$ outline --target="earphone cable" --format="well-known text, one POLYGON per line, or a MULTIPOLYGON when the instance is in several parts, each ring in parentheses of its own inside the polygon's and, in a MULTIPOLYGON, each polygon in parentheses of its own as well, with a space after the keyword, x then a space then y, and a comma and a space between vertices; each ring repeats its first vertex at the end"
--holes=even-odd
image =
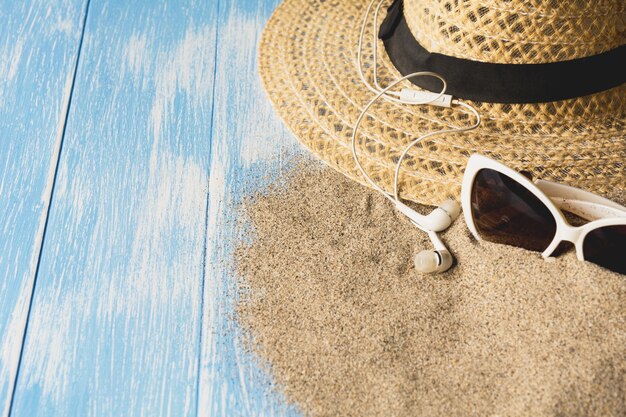
POLYGON ((403 161, 410 150, 419 143, 428 138, 438 135, 449 133, 458 133, 470 131, 475 129, 481 124, 481 117, 477 110, 472 106, 464 102, 458 100, 454 100, 453 103, 460 106, 464 107, 474 114, 476 120, 473 125, 466 127, 460 127, 452 129, 446 129, 428 133, 419 137, 413 141, 407 146, 397 162, 394 177, 394 190, 393 197, 396 202, 400 201, 399 198, 399 191, 398 187, 400 170, 403 161))
MULTIPOLYGON (((416 72, 402 77, 394 81, 386 87, 378 92, 368 103, 362 110, 353 127, 353 130, 351 138, 351 144, 352 154, 356 165, 361 173, 371 185, 388 199, 395 203, 397 200, 392 195, 381 188, 367 173, 364 169, 358 157, 356 146, 356 139, 358 134, 358 130, 363 119, 371 107, 392 88, 404 81, 413 77, 422 76, 431 76, 435 73, 427 72, 416 72)), ((430 99, 426 101, 413 103, 416 104, 428 104, 434 100, 430 99)), ((444 82, 444 89, 436 96, 438 98, 444 95, 446 86, 444 82)), ((440 132, 432 132, 436 134, 440 132)))

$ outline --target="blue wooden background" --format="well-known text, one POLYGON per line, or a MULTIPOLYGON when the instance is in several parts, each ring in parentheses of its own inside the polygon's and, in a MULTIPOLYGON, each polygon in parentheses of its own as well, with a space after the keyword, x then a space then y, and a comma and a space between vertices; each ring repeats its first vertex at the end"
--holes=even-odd
POLYGON ((231 262, 233 247, 243 237, 236 227, 234 203, 280 174, 298 148, 276 118, 261 88, 256 69, 256 46, 264 24, 280 0, 199 0, 142 2, 119 0, 0 0, 0 331, 0 416, 233 416, 298 415, 298 411, 276 394, 260 363, 241 346, 240 330, 233 318, 236 295, 231 262))

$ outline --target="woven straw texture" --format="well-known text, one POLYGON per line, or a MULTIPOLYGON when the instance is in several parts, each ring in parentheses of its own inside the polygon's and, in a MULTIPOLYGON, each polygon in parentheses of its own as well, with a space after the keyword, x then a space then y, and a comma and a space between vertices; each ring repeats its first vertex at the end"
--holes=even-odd
POLYGON ((542 63, 575 59, 605 52, 626 43, 626 2, 622 0, 533 0, 527 1, 467 0, 429 0, 413 1, 404 1, 406 19, 413 35, 429 51, 462 58, 471 57, 475 60, 496 63, 542 63))
MULTIPOLYGON (((409 154, 403 165, 400 177, 401 197, 421 203, 435 205, 449 197, 458 199, 463 171, 469 156, 477 152, 501 161, 514 168, 528 171, 539 177, 570 184, 601 193, 626 186, 626 139, 623 131, 626 120, 626 84, 605 92, 573 100, 536 104, 494 104, 470 102, 481 114, 483 122, 476 131, 434 137, 419 144, 409 154)), ((359 78, 356 55, 359 33, 367 0, 286 0, 277 9, 268 23, 260 44, 259 63, 262 82, 275 108, 291 131, 311 152, 348 177, 367 185, 356 169, 350 149, 351 128, 363 107, 373 96, 359 78)), ((390 190, 397 158, 407 144, 420 135, 447 127, 471 124, 474 117, 458 108, 447 109, 430 106, 406 106, 380 101, 370 110, 359 131, 359 155, 365 169, 383 188, 390 190)), ((386 56, 383 45, 379 44, 379 78, 384 86, 400 76, 386 56)), ((373 26, 369 23, 364 53, 366 62, 371 62, 373 26)), ((372 80, 371 65, 365 73, 372 80)))

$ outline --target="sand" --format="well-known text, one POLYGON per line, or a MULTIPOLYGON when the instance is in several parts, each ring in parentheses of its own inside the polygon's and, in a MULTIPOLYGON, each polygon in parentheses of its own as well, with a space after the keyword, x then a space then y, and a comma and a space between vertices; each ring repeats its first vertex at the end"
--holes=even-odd
POLYGON ((242 287, 237 316, 249 336, 248 345, 268 368, 278 388, 308 416, 625 416, 626 408, 626 277, 578 260, 572 250, 551 261, 544 261, 537 253, 474 240, 461 217, 443 236, 459 263, 451 271, 440 275, 421 275, 413 269, 412 255, 431 246, 425 236, 394 210, 383 197, 326 168, 309 163, 298 166, 281 186, 248 199, 242 208, 251 224, 252 243, 240 244, 236 259, 242 287))

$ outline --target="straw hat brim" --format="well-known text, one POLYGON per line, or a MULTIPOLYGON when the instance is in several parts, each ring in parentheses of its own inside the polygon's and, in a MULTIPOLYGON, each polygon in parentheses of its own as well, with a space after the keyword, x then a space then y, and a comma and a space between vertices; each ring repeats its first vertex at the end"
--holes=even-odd
MULTIPOLYGON (((626 116, 626 86, 622 85, 610 90, 577 99, 537 104, 495 104, 470 102, 479 111, 483 120, 480 128, 471 132, 437 136, 416 146, 403 165, 400 178, 401 197, 425 204, 437 204, 449 197, 458 199, 463 172, 468 157, 475 152, 493 157, 514 168, 528 171, 539 177, 567 183, 601 193, 610 193, 614 188, 626 188, 626 172, 623 161, 626 157, 626 138, 624 131, 626 116)), ((367 184, 356 169, 350 149, 352 127, 363 107, 375 95, 363 85, 358 75, 357 56, 358 38, 367 1, 347 0, 286 0, 276 9, 263 34, 259 49, 259 66, 262 83, 274 107, 293 134, 315 155, 351 179, 367 184)), ((381 100, 371 108, 359 131, 359 155, 365 169, 383 188, 391 189, 393 173, 398 156, 410 141, 423 134, 450 126, 471 124, 474 117, 458 108, 447 109, 430 106, 404 106, 381 100)), ((379 78, 384 86, 400 76, 387 57, 383 45, 379 42, 379 78)), ((370 22, 367 28, 364 60, 371 63, 373 26, 370 22)), ((365 74, 373 80, 371 64, 365 74)))

